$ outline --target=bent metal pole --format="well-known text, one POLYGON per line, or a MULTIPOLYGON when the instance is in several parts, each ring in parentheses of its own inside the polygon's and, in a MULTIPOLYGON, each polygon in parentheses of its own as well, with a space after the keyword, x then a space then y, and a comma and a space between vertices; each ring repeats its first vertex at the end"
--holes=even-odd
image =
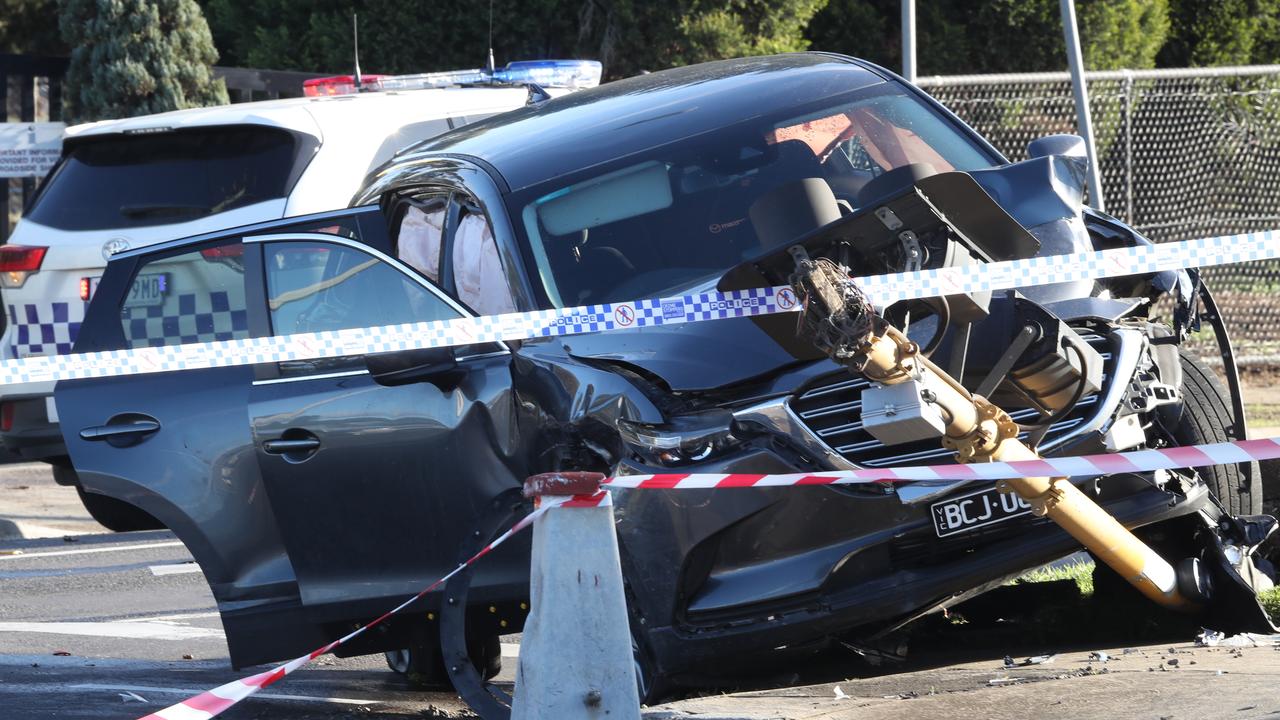
MULTIPOLYGON (((970 391, 920 353, 919 347, 902 333, 879 318, 844 269, 825 259, 812 260, 800 250, 792 283, 804 303, 802 324, 816 344, 833 358, 875 382, 891 385, 912 381, 925 381, 931 400, 942 409, 946 422, 943 445, 956 451, 960 462, 1035 461, 1040 456, 1018 439, 1018 426, 1005 411, 970 391)), ((1014 492, 1030 504, 1036 515, 1047 516, 1150 599, 1171 609, 1188 610, 1196 606, 1180 592, 1173 567, 1064 477, 1025 477, 1001 481, 997 487, 1004 492, 1014 492)))

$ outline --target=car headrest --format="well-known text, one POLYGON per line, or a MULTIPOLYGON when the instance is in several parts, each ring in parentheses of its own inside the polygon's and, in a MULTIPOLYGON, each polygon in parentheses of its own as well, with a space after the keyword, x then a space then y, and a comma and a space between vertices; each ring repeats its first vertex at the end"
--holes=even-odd
POLYGON ((841 218, 841 211, 832 190, 825 180, 818 178, 806 178, 781 185, 761 195, 751 206, 748 213, 762 247, 772 247, 787 242, 841 218))
POLYGON ((935 167, 928 163, 911 163, 890 170, 876 177, 865 184, 858 193, 858 206, 865 208, 884 198, 898 193, 915 184, 919 180, 937 174, 935 167))

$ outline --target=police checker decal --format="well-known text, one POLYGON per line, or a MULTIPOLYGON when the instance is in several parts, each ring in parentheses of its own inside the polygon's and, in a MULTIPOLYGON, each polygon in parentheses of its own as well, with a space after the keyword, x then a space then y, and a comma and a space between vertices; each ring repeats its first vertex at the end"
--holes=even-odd
POLYGON ((987 488, 969 494, 935 503, 931 506, 934 525, 938 536, 945 537, 1019 517, 1031 513, 1032 508, 1025 500, 1013 493, 1003 493, 993 488, 987 488))
MULTIPOLYGON (((14 384, 310 359, 409 349, 592 333, 633 327, 615 317, 616 309, 626 306, 635 328, 796 311, 798 299, 791 288, 782 286, 644 299, 629 302, 405 324, 230 340, 194 338, 172 347, 30 358, 0 362, 0 384, 14 384), (139 352, 154 352, 154 357, 140 359, 139 352)), ((1280 258, 1280 242, 1271 230, 1162 244, 998 262, 969 267, 956 286, 940 289, 946 268, 861 277, 854 279, 877 307, 896 302, 952 294, 1014 289, 1037 285, 1156 272, 1169 267, 1203 267, 1280 258)))

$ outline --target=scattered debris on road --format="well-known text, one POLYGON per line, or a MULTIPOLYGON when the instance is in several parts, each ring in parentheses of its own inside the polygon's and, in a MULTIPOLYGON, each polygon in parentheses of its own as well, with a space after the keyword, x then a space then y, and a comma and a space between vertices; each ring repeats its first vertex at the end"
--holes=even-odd
POLYGON ((1206 647, 1231 647, 1235 648, 1248 647, 1280 646, 1280 634, 1274 634, 1242 633, 1228 637, 1222 632, 1206 629, 1197 636, 1195 641, 1197 646, 1206 647))
POLYGON ((1004 657, 1004 664, 1005 668, 1016 667, 1030 666, 1051 663, 1057 657, 1056 653, 1029 657, 1019 662, 1015 662, 1011 656, 1004 657))

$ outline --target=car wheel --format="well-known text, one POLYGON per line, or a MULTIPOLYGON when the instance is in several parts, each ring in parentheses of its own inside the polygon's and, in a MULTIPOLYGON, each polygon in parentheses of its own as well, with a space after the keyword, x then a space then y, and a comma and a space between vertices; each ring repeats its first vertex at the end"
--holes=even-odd
POLYGON ((436 642, 423 645, 416 644, 410 647, 383 653, 388 666, 394 672, 404 677, 411 688, 422 690, 448 690, 452 689, 440 657, 440 653, 436 642))
MULTIPOLYGON (((665 699, 670 695, 671 687, 667 678, 660 670, 651 653, 644 633, 645 623, 635 610, 638 604, 629 585, 624 582, 624 590, 627 604, 634 671, 640 705, 653 705, 665 699)), ((624 562, 624 568, 630 564, 624 562)))
MULTIPOLYGON (((454 690, 443 664, 438 640, 434 639, 424 644, 415 644, 407 648, 383 652, 389 670, 404 677, 412 688, 422 690, 454 690)), ((500 640, 496 635, 469 641, 469 653, 475 667, 485 680, 493 679, 502 669, 500 640)))
POLYGON ((58 485, 75 487, 83 505, 92 517, 100 524, 110 530, 118 532, 163 529, 164 525, 148 513, 134 506, 114 498, 99 494, 87 492, 81 487, 77 474, 68 460, 52 461, 51 466, 55 481, 58 485))
POLYGON ((86 491, 77 484, 76 489, 85 508, 96 521, 108 529, 117 532, 124 532, 161 529, 165 526, 143 510, 112 497, 86 491))
MULTIPOLYGON (((1160 409, 1165 426, 1179 445, 1190 445, 1223 442, 1239 439, 1232 437, 1228 429, 1235 423, 1226 390, 1211 371, 1185 350, 1180 350, 1182 375, 1182 404, 1166 406, 1160 409)), ((1199 468, 1199 473, 1215 496, 1229 513, 1235 515, 1253 515, 1261 513, 1263 496, 1259 472, 1246 473, 1239 464, 1231 464, 1199 468)))
POLYGON ((665 680, 659 676, 649 656, 641 646, 633 631, 632 638, 633 662, 639 700, 641 705, 652 705, 664 698, 667 692, 665 680))
MULTIPOLYGON (((1161 422, 1175 444, 1180 446, 1222 442, 1234 440, 1228 429, 1235 422, 1226 391, 1215 374, 1188 352, 1180 349, 1182 376, 1181 403, 1159 408, 1161 422)), ((1259 472, 1245 473, 1238 463, 1197 468, 1199 473, 1212 493, 1229 513, 1236 515, 1261 514, 1263 497, 1259 472)), ((1094 596, 1111 600, 1125 598, 1138 603, 1145 603, 1143 596, 1109 567, 1098 561, 1093 572, 1094 596)), ((1169 545, 1171 539, 1159 530, 1158 525, 1138 532, 1145 541, 1159 552, 1161 544, 1169 545)), ((1167 550, 1179 545, 1175 541, 1167 550)))
POLYGON ((412 662, 412 653, 408 648, 402 649, 383 652, 385 659, 390 670, 398 674, 405 675, 409 672, 412 662))

